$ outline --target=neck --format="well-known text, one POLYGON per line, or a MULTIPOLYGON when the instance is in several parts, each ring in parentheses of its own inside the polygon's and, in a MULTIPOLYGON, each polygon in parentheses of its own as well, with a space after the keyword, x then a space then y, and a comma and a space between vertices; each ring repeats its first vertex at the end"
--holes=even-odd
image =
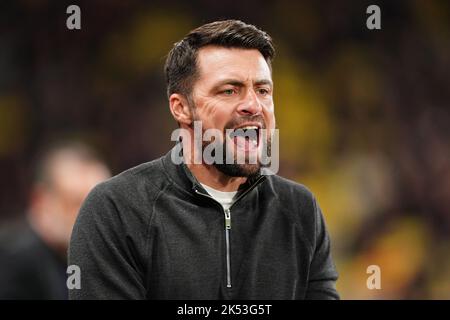
POLYGON ((220 171, 213 165, 209 165, 202 162, 201 164, 194 164, 194 155, 189 152, 189 150, 195 150, 192 148, 183 148, 183 156, 188 167, 191 172, 199 182, 217 190, 227 192, 237 191, 240 185, 247 181, 247 177, 231 177, 225 174, 220 171))
POLYGON ((212 165, 200 164, 187 164, 189 169, 199 182, 217 190, 227 192, 237 191, 240 185, 246 182, 247 178, 245 177, 231 177, 224 174, 212 165))

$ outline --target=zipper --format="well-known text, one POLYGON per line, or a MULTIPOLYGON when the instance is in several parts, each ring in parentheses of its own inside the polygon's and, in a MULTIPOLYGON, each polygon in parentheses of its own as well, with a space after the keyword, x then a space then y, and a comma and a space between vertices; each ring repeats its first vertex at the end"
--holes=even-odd
POLYGON ((265 176, 260 176, 253 184, 250 188, 249 188, 236 199, 230 207, 230 208, 236 204, 234 203, 236 203, 252 190, 264 179, 265 179, 265 176))
POLYGON ((224 210, 225 216, 225 227, 226 247, 226 254, 227 274, 227 287, 230 288, 232 287, 231 282, 231 267, 230 244, 230 240, 231 220, 231 212, 229 209, 225 209, 227 210, 224 210))
POLYGON ((230 242, 231 220, 231 207, 257 186, 265 177, 262 176, 248 189, 238 197, 228 209, 223 209, 223 206, 211 196, 207 194, 202 193, 196 188, 194 189, 196 193, 200 195, 211 199, 220 206, 224 213, 225 221, 225 230, 226 252, 226 268, 227 288, 232 288, 231 275, 231 265, 230 242))
POLYGON ((228 209, 224 210, 222 205, 212 197, 209 195, 202 193, 197 189, 194 189, 196 193, 200 195, 211 199, 220 206, 224 213, 225 221, 225 230, 226 252, 226 271, 227 283, 227 287, 230 288, 232 287, 231 280, 231 264, 230 245, 230 241, 231 219, 231 211, 228 209))

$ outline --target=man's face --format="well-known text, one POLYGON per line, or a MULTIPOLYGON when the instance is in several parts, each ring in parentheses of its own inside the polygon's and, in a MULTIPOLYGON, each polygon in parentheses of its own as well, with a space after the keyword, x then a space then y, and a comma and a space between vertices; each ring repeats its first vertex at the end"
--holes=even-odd
MULTIPOLYGON (((259 129, 275 129, 275 123, 273 97, 273 86, 270 68, 261 53, 255 49, 248 49, 226 48, 214 46, 208 46, 199 50, 198 54, 197 65, 199 76, 193 87, 192 95, 195 120, 202 122, 203 131, 210 129, 217 129, 223 132, 222 143, 225 152, 235 150, 244 154, 246 159, 253 157, 260 159, 263 146, 262 139, 259 129), (231 138, 225 139, 226 129, 257 128, 256 139, 249 139, 232 133, 231 138)), ((260 163, 252 164, 248 162, 241 164, 236 164, 236 154, 234 154, 235 164, 214 164, 218 169, 229 176, 249 176, 258 172, 260 168, 260 163)), ((266 145, 270 145, 270 133, 266 145)), ((210 143, 206 142, 204 147, 210 143)))
POLYGON ((109 169, 101 163, 93 161, 89 162, 83 161, 78 158, 69 152, 63 151, 52 159, 49 165, 51 185, 41 188, 39 194, 39 198, 35 199, 31 206, 35 206, 32 211, 38 210, 32 214, 38 214, 41 216, 40 220, 45 226, 46 237, 50 239, 54 245, 65 249, 69 242, 72 229, 82 203, 90 191, 94 186, 110 177, 109 169))

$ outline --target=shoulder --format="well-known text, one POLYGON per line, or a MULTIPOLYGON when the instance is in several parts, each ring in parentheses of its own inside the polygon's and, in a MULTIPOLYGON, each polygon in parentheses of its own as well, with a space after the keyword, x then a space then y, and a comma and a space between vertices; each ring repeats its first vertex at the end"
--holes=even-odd
POLYGON ((153 205, 160 194, 166 190, 166 186, 170 184, 162 165, 161 158, 145 163, 144 163, 123 172, 95 186, 87 196, 82 206, 77 220, 86 224, 104 225, 106 223, 114 224, 119 229, 127 228, 138 225, 146 225, 152 215, 153 209, 153 205), (127 227, 122 224, 125 220, 127 227))
POLYGON ((272 196, 276 198, 277 200, 279 211, 290 217, 300 230, 300 234, 307 240, 312 247, 314 247, 317 222, 320 217, 320 210, 315 197, 311 190, 302 184, 276 175, 266 177, 269 183, 266 187, 271 188, 272 196))
POLYGON ((152 161, 144 163, 124 171, 113 177, 97 185, 91 192, 90 197, 96 197, 101 196, 115 199, 132 200, 138 200, 142 198, 151 199, 155 197, 165 188, 168 183, 168 180, 162 164, 161 157, 152 161))
POLYGON ((315 199, 314 195, 308 187, 302 184, 285 178, 277 175, 266 176, 269 183, 269 186, 276 195, 283 200, 287 200, 288 203, 293 203, 305 205, 315 205, 315 199))
POLYGON ((124 238, 132 239, 137 248, 144 248, 147 240, 148 225, 153 215, 153 205, 159 194, 164 191, 168 183, 161 163, 161 158, 144 163, 123 172, 95 186, 88 195, 80 209, 72 235, 72 250, 81 250, 80 245, 95 238, 98 243, 108 246, 124 238))

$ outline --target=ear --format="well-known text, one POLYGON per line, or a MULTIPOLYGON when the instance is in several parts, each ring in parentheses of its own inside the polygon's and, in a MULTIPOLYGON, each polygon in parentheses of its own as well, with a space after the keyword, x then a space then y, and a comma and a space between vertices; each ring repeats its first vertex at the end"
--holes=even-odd
POLYGON ((189 105, 186 98, 182 95, 177 93, 173 93, 169 98, 169 102, 170 110, 175 120, 181 124, 191 125, 193 120, 193 116, 189 105))
POLYGON ((36 216, 41 215, 45 212, 50 210, 48 210, 49 196, 49 192, 47 188, 48 187, 41 183, 37 183, 35 184, 34 184, 30 193, 29 206, 31 210, 30 209, 30 214, 36 216))

